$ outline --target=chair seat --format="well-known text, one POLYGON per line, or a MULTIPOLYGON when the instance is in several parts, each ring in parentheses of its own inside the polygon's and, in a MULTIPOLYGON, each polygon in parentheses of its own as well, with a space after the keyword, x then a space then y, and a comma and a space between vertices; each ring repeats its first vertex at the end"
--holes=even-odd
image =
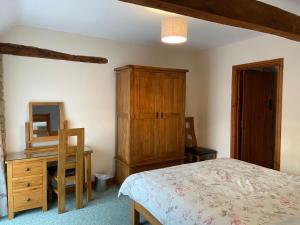
MULTIPOLYGON (((70 182, 75 181, 75 175, 71 176, 66 176, 65 179, 66 183, 70 182)), ((54 176, 53 179, 57 182, 58 181, 58 177, 56 176, 54 176)))
POLYGON ((206 160, 215 159, 217 156, 217 151, 214 150, 201 147, 195 147, 191 148, 186 148, 185 150, 186 160, 185 158, 185 163, 190 163, 202 161, 206 160))
POLYGON ((199 155, 211 154, 215 154, 218 152, 215 150, 210 149, 206 148, 200 147, 197 146, 197 147, 186 148, 185 151, 192 154, 199 155))
MULTIPOLYGON (((65 177, 65 183, 66 181, 65 186, 66 188, 70 187, 75 186, 76 182, 75 184, 76 180, 76 176, 69 176, 65 177)), ((57 186, 58 178, 59 177, 55 176, 53 178, 55 182, 52 182, 53 190, 57 195, 58 193, 57 186)))

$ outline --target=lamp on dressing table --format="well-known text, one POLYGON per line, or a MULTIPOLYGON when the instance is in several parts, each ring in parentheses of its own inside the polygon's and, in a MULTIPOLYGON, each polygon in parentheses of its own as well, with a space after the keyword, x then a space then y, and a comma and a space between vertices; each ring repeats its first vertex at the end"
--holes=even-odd
MULTIPOLYGON (((5 161, 7 168, 8 209, 8 215, 9 219, 14 218, 14 213, 25 210, 41 207, 46 212, 48 208, 47 196, 48 186, 48 175, 47 168, 48 164, 58 161, 58 130, 67 129, 68 125, 64 115, 64 106, 62 102, 31 102, 29 105, 29 122, 25 123, 26 148, 24 151, 15 153, 7 154, 5 161), (50 143, 46 146, 41 144, 50 143)), ((86 147, 84 149, 84 171, 83 184, 86 180, 86 185, 87 201, 90 201, 92 197, 91 174, 91 158, 92 150, 86 147)))

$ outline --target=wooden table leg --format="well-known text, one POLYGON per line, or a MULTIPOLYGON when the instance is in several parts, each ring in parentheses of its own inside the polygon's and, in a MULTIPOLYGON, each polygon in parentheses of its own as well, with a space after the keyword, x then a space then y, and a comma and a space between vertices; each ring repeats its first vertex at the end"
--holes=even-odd
POLYGON ((48 176, 47 165, 47 161, 45 161, 47 160, 43 161, 43 206, 42 208, 45 213, 48 209, 47 201, 48 199, 47 200, 48 186, 48 176))
POLYGON ((139 212, 135 209, 135 203, 133 200, 132 205, 132 225, 139 225, 140 223, 140 216, 139 212))
POLYGON ((81 153, 77 153, 77 157, 83 159, 76 162, 76 179, 75 177, 76 183, 75 181, 76 185, 75 191, 76 193, 76 209, 81 209, 83 206, 83 188, 84 180, 83 165, 84 163, 83 152, 79 152, 81 153))
POLYGON ((92 197, 92 182, 91 165, 91 154, 87 154, 86 157, 86 168, 87 172, 86 170, 87 178, 87 200, 88 202, 91 201, 92 197))
POLYGON ((85 170, 86 166, 86 162, 84 161, 86 161, 84 157, 83 164, 83 179, 82 177, 84 186, 86 183, 86 168, 85 170))
POLYGON ((14 217, 13 204, 12 187, 12 163, 8 163, 7 166, 7 184, 8 200, 8 217, 9 219, 13 219, 14 217))

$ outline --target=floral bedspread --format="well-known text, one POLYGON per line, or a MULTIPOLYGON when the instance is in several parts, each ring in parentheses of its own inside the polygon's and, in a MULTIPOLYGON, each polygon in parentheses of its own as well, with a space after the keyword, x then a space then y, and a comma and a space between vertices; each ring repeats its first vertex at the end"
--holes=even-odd
POLYGON ((119 194, 127 195, 132 199, 142 205, 164 225, 300 225, 300 176, 294 176, 261 167, 244 162, 232 159, 218 159, 196 163, 188 164, 162 169, 144 172, 132 175, 126 179, 120 189, 119 194))

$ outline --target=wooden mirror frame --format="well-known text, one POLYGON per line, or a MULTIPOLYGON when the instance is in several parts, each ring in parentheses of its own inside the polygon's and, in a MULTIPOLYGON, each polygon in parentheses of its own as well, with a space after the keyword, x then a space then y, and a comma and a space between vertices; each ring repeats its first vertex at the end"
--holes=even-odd
POLYGON ((58 136, 53 136, 37 137, 33 137, 33 114, 32 110, 33 106, 57 106, 59 107, 60 121, 59 120, 60 125, 60 129, 64 129, 65 125, 64 105, 63 103, 64 102, 30 102, 29 105, 29 136, 28 141, 30 144, 38 142, 45 142, 52 141, 56 141, 58 140, 58 136))

